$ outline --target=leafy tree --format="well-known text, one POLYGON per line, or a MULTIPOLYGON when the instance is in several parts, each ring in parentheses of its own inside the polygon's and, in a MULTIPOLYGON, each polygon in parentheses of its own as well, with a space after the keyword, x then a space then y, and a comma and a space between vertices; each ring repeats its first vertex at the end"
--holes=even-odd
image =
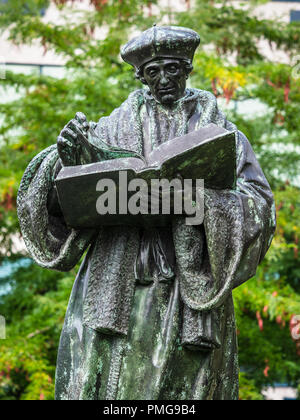
POLYGON ((54 387, 54 378, 56 359, 56 349, 64 317, 66 304, 75 273, 74 271, 67 275, 61 273, 46 271, 31 263, 30 266, 17 268, 8 279, 1 279, 12 287, 13 292, 0 299, 1 313, 5 314, 7 326, 7 340, 1 345, 0 366, 0 400, 14 399, 25 399, 29 400, 44 399, 53 399, 54 387))
MULTIPOLYGON (((134 80, 132 69, 119 58, 120 45, 130 38, 132 31, 145 29, 155 22, 160 21, 191 27, 201 34, 202 44, 196 56, 191 81, 192 86, 208 90, 215 94, 231 119, 249 138, 274 191, 277 205, 278 228, 273 244, 265 260, 258 270, 256 277, 234 292, 241 364, 241 399, 260 399, 262 387, 275 382, 288 382, 296 387, 300 382, 300 342, 291 338, 293 316, 300 313, 299 222, 299 168, 300 128, 298 122, 298 106, 300 98, 300 77, 297 73, 294 59, 300 47, 300 26, 257 18, 252 9, 259 1, 247 2, 243 8, 232 6, 232 2, 195 0, 193 5, 186 1, 186 11, 180 13, 169 10, 158 10, 155 3, 148 0, 91 0, 91 10, 81 11, 77 8, 78 1, 55 0, 61 15, 61 22, 48 22, 40 14, 49 2, 41 0, 10 0, 0 4, 0 31, 8 31, 9 37, 14 44, 30 44, 37 41, 47 50, 51 50, 63 57, 66 62, 67 73, 63 79, 7 72, 5 80, 0 80, 2 89, 14 88, 21 96, 17 99, 0 105, 0 112, 3 122, 0 127, 0 230, 2 258, 16 259, 11 242, 12 235, 18 235, 18 223, 16 215, 16 196, 21 177, 30 160, 41 150, 53 143, 63 126, 80 110, 91 120, 97 121, 100 116, 107 115, 123 101, 133 89, 140 87, 140 83, 134 80), (289 64, 271 63, 259 47, 261 42, 286 52, 290 60, 289 64), (266 112, 255 115, 243 112, 234 106, 256 98, 265 106, 266 112), (104 34, 99 41, 100 28, 105 28, 104 34)), ((18 269, 0 282, 10 283, 11 291, 0 298, 0 313, 6 316, 8 328, 8 340, 0 342, 0 399, 53 399, 56 349, 68 298, 76 270, 67 275, 43 270, 33 264, 18 269)))

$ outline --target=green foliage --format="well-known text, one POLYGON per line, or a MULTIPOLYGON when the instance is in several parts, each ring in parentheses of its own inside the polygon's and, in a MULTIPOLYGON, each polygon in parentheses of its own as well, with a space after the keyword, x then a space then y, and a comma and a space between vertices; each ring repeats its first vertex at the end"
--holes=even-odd
POLYGON ((75 271, 67 275, 45 270, 31 263, 28 267, 19 267, 6 279, 2 279, 2 283, 6 281, 12 288, 10 293, 0 297, 0 313, 5 314, 6 322, 6 340, 0 341, 0 399, 22 400, 53 399, 54 385, 54 380, 57 346, 66 308, 66 304, 74 278, 75 271))
POLYGON ((282 49, 292 55, 297 54, 299 50, 300 42, 299 29, 298 25, 289 25, 276 21, 257 18, 254 14, 249 13, 256 2, 249 7, 244 1, 245 9, 234 6, 229 2, 196 0, 196 7, 191 11, 189 10, 185 13, 181 13, 177 20, 180 25, 190 27, 196 30, 201 34, 203 43, 208 44, 213 43, 216 51, 219 55, 225 56, 236 54, 238 63, 243 65, 247 64, 251 64, 256 61, 264 59, 263 55, 259 49, 258 43, 262 40, 266 40, 273 45, 282 49))
MULTIPOLYGON (((18 235, 18 223, 16 215, 16 194, 23 173, 30 160, 41 150, 54 143, 61 129, 80 110, 91 120, 96 121, 120 105, 130 92, 141 85, 134 78, 134 72, 128 65, 121 62, 119 55, 120 46, 131 36, 132 31, 143 30, 164 18, 166 22, 188 26, 200 33, 203 42, 196 56, 191 81, 191 86, 212 91, 224 104, 240 103, 258 98, 266 108, 266 112, 249 115, 235 110, 226 111, 230 117, 249 138, 275 193, 278 222, 276 237, 268 254, 254 278, 234 292, 239 338, 240 363, 242 367, 240 397, 245 400, 261 399, 261 387, 274 382, 288 382, 296 387, 300 382, 299 359, 299 344, 291 339, 289 324, 292 314, 300 314, 300 273, 298 252, 300 207, 299 196, 299 162, 300 128, 298 121, 300 94, 300 76, 295 69, 294 58, 298 53, 300 45, 300 24, 290 24, 258 18, 252 12, 252 8, 258 1, 250 1, 242 8, 235 8, 228 2, 196 0, 195 6, 181 13, 161 9, 161 16, 153 15, 153 2, 146 0, 91 0, 91 10, 85 11, 77 9, 77 1, 55 0, 60 12, 60 22, 49 22, 41 17, 40 10, 49 3, 44 0, 9 0, 0 4, 0 32, 7 31, 10 39, 16 44, 39 42, 46 51, 51 50, 66 60, 67 74, 61 79, 37 75, 26 75, 8 72, 5 80, 0 80, 0 89, 15 89, 19 94, 18 99, 0 105, 1 124, 0 129, 0 254, 14 258, 11 240, 12 235, 18 235), (290 60, 289 64, 270 63, 258 45, 262 41, 276 49, 280 48, 286 52, 290 60), (101 28, 105 28, 101 42, 96 36, 101 28)), ((66 275, 41 269, 34 265, 20 269, 0 282, 9 282, 12 288, 6 296, 0 298, 0 313, 7 317, 8 339, 0 342, 0 399, 53 399, 55 360, 58 341, 70 289, 76 272, 66 275)))
POLYGON ((246 374, 242 371, 239 376, 240 394, 240 400, 263 400, 262 396, 258 391, 254 381, 248 378, 246 374))

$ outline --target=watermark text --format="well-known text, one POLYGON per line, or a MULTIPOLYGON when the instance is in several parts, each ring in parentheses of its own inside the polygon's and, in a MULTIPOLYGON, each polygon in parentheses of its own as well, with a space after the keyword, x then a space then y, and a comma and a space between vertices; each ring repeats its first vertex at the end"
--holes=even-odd
POLYGON ((0 340, 2 340, 6 339, 6 322, 4 317, 0 315, 0 340))
POLYGON ((296 341, 300 340, 300 315, 294 315, 292 319, 291 320, 291 333, 292 339, 296 341))
POLYGON ((300 55, 297 55, 293 57, 292 62, 292 76, 295 80, 296 79, 300 78, 300 55))
POLYGON ((152 179, 148 182, 140 178, 131 179, 128 183, 128 176, 127 171, 119 171, 119 179, 117 183, 111 179, 103 179, 99 180, 96 186, 96 191, 101 193, 96 203, 96 210, 99 215, 129 215, 150 215, 186 215, 186 225, 199 225, 203 223, 204 215, 204 180, 195 180, 187 179, 183 180, 178 178, 172 180, 164 179, 152 179))
POLYGON ((4 80, 5 78, 6 80, 6 61, 4 57, 0 55, 0 79, 4 80))

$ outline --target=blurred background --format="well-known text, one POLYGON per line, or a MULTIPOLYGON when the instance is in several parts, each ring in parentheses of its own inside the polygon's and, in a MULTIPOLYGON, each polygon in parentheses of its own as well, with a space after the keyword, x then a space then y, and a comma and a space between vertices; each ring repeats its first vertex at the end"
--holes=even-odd
POLYGON ((146 29, 154 23, 183 25, 194 29, 201 35, 202 43, 196 55, 190 86, 213 92, 218 99, 219 105, 249 138, 275 194, 278 220, 277 232, 271 248, 255 277, 234 292, 239 343, 240 375, 240 400, 277 399, 300 399, 300 262, 299 258, 300 208, 300 1, 123 0, 0 0, 0 400, 50 400, 54 398, 54 379, 57 347, 68 299, 77 269, 67 274, 41 269, 28 257, 21 238, 16 212, 16 195, 23 172, 30 161, 41 150, 54 143, 63 126, 80 110, 91 120, 96 121, 120 105, 132 90, 142 87, 130 66, 122 62, 119 54, 120 46, 136 33, 146 29))

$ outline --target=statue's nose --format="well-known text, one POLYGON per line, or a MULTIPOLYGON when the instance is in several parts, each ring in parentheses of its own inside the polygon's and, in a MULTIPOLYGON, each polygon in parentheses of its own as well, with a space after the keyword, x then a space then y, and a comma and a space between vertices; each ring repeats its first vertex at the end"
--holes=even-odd
POLYGON ((160 81, 160 85, 163 86, 167 86, 169 82, 168 78, 166 77, 165 73, 161 73, 160 81))

